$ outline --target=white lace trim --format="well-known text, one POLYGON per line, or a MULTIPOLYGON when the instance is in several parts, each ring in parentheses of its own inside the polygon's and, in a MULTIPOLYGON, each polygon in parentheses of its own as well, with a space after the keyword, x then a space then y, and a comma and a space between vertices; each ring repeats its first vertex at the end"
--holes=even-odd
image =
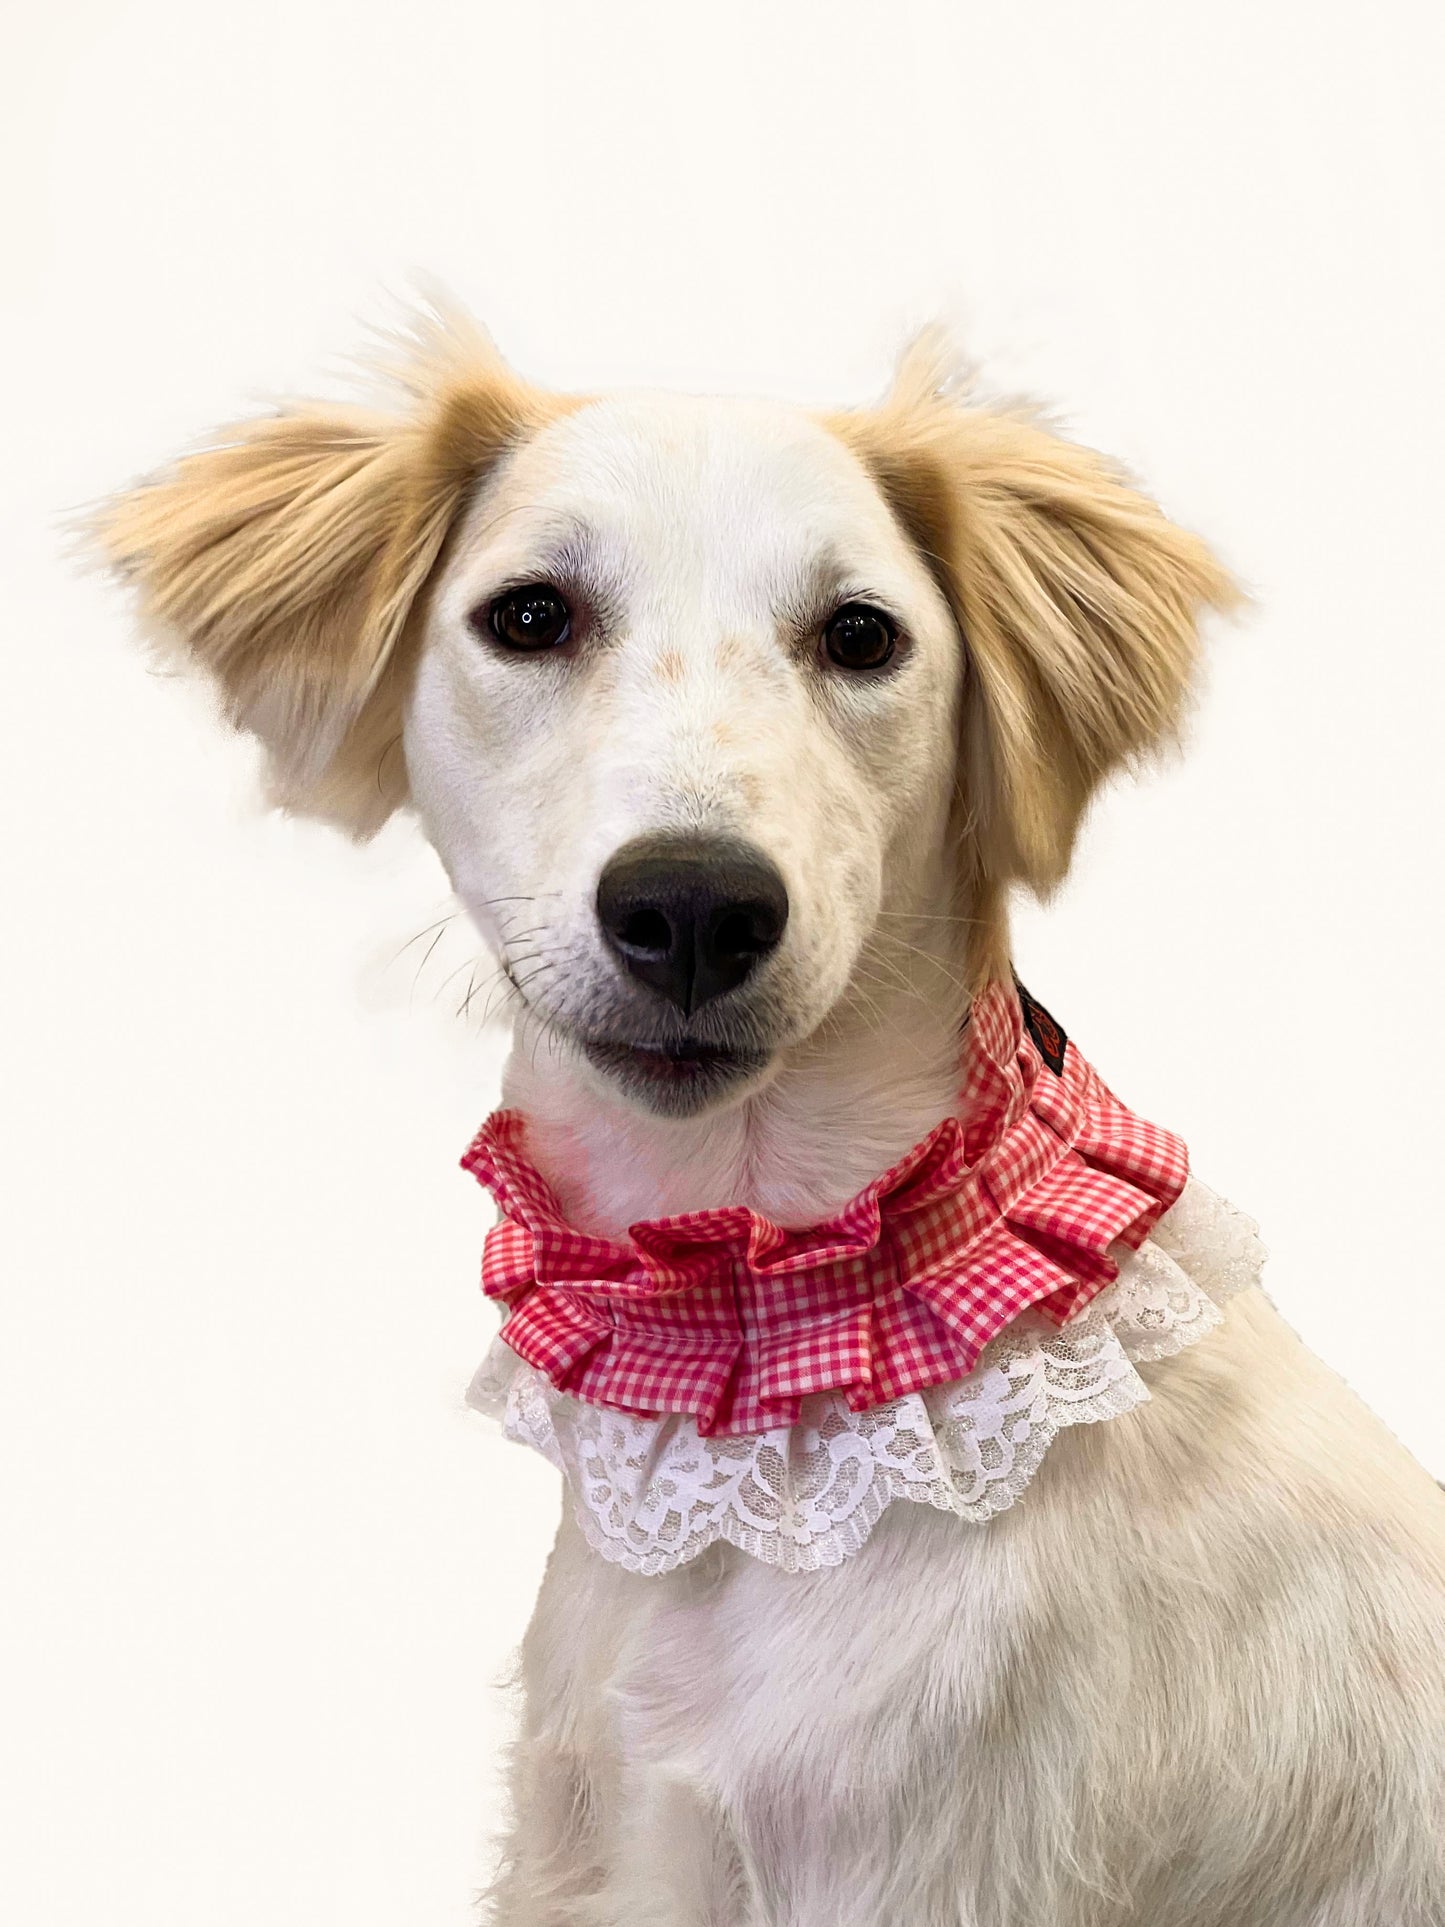
POLYGON ((691 1417, 634 1418, 582 1403, 558 1391, 497 1338, 468 1390, 468 1404, 500 1421, 507 1436, 535 1448, 563 1473, 584 1536, 603 1557, 639 1574, 666 1573, 721 1539, 789 1572, 838 1564, 861 1546, 886 1507, 897 1498, 925 1503, 981 1523, 1022 1497, 1055 1437, 1065 1427, 1117 1417, 1150 1397, 1134 1364, 1169 1357, 1219 1326, 1224 1300, 1257 1282, 1265 1256, 1252 1221, 1194 1180, 1138 1254, 1121 1253, 1120 1277, 1061 1329, 1029 1313, 998 1334, 966 1378, 856 1414, 837 1393, 808 1398, 799 1425, 746 1435, 701 1438, 691 1417))

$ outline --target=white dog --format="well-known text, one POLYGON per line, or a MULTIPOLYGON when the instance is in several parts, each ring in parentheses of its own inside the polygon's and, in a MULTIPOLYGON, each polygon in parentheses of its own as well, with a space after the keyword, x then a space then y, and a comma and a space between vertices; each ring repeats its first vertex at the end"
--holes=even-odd
POLYGON ((823 419, 786 406, 648 395, 581 401, 528 388, 465 328, 434 326, 413 344, 392 413, 308 406, 238 429, 105 511, 100 534, 160 631, 214 677, 233 720, 268 746, 278 800, 367 835, 395 808, 413 808, 510 977, 524 1040, 507 1073, 508 1112, 472 1159, 505 1206, 486 1261, 512 1322, 477 1391, 567 1473, 565 1515, 522 1660, 527 1700, 514 1771, 515 1819, 490 1917, 515 1927, 1441 1927, 1445 1914, 1445 1498, 1260 1294, 1251 1228, 1184 1175, 1176 1141, 1131 1118, 1009 975, 1008 891, 1056 883, 1098 783, 1174 730, 1187 692, 1200 612, 1233 599, 1224 571, 1108 465, 1022 414, 960 399, 935 346, 915 350, 882 407, 823 419), (1007 1196, 978 1182, 985 1077, 1010 1143, 1044 1149, 1007 1196), (964 1203, 989 1215, 987 1237, 958 1234, 964 1203), (944 1255, 907 1239, 926 1220, 944 1255))

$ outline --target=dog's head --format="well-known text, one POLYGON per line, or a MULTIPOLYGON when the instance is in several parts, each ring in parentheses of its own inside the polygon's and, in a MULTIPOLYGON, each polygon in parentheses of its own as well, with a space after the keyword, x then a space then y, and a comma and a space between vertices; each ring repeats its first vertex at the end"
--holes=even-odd
POLYGON ((278 801, 369 834, 399 805, 414 805, 470 914, 498 949, 522 1001, 600 1077, 652 1110, 685 1113, 748 1089, 870 983, 898 945, 937 952, 941 931, 968 930, 966 965, 974 979, 1006 965, 1001 903, 1012 882, 1047 888, 1063 874, 1084 808, 1103 778, 1174 731, 1188 688, 1200 611, 1233 593, 1214 558, 1095 455, 1055 436, 1023 412, 969 406, 946 394, 933 348, 916 350, 881 408, 823 418, 781 405, 649 395, 583 400, 551 396, 512 377, 481 338, 455 328, 418 342, 394 413, 305 407, 238 429, 110 506, 100 522, 107 553, 138 585, 150 616, 217 681, 232 719, 267 745, 278 801))

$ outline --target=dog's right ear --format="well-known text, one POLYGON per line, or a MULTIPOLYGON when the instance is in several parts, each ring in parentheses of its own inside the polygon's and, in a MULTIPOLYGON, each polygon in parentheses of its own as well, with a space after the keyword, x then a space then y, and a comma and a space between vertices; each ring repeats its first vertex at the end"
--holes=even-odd
POLYGON ((280 805, 324 818, 363 836, 372 833, 408 795, 404 763, 397 746, 416 615, 446 538, 471 490, 510 446, 574 404, 532 388, 507 371, 480 330, 431 318, 408 341, 405 362, 391 371, 402 398, 394 413, 306 404, 227 430, 168 470, 107 503, 91 523, 108 564, 136 587, 142 615, 157 642, 210 675, 231 722, 261 739, 268 753, 271 794, 280 805))
POLYGON ((986 975, 1007 969, 1003 895, 1016 881, 1044 893, 1061 881, 1089 801, 1112 773, 1149 755, 1176 734, 1187 702, 1205 613, 1237 607, 1241 593, 1203 540, 1173 522, 1109 460, 1054 433, 1026 407, 970 405, 953 387, 947 345, 927 335, 905 359, 893 391, 879 408, 831 417, 828 424, 860 456, 954 609, 965 657, 960 803, 978 901, 994 907, 975 911, 980 931, 992 921, 997 932, 976 937, 986 975))

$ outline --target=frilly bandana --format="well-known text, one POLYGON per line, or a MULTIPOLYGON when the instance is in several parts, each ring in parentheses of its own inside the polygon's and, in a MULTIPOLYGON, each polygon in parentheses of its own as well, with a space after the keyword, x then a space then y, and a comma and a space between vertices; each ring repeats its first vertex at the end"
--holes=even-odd
POLYGON ((526 1155, 524 1119, 500 1110, 485 1122, 461 1162, 494 1194, 503 1216, 485 1240, 482 1290, 508 1307, 502 1340, 558 1389, 586 1403, 637 1414, 691 1413, 702 1434, 753 1432, 797 1423, 803 1397, 834 1390, 857 1412, 966 1375, 989 1340, 1029 1307, 1061 1326, 1118 1275, 1111 1246, 1137 1249, 1184 1188, 1189 1163, 1181 1140, 1126 1110, 1044 1010, 1020 989, 994 984, 975 1000, 965 1032, 959 1108, 830 1219, 803 1229, 783 1229, 741 1205, 634 1223, 626 1244, 579 1233, 565 1222, 554 1194, 526 1155))

